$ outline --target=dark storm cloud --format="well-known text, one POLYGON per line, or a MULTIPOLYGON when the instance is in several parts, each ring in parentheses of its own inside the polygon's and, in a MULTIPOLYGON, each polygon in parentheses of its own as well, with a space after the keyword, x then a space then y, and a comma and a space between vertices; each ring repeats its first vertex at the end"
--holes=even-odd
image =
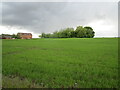
POLYGON ((4 3, 3 6, 3 25, 16 26, 33 30, 35 32, 40 32, 39 30, 45 31, 46 29, 49 30, 45 27, 50 26, 50 25, 52 21, 57 19, 56 14, 59 14, 64 8, 64 4, 58 5, 58 3, 53 3, 55 4, 49 3, 27 3, 29 2, 25 3, 25 2, 23 3, 4 3))
POLYGON ((16 27, 26 29, 30 31, 32 31, 36 33, 47 32, 52 32, 59 29, 69 27, 75 27, 79 25, 86 25, 91 22, 97 20, 111 20, 116 23, 116 17, 115 13, 116 13, 115 3, 108 3, 110 2, 104 3, 106 2, 101 3, 87 2, 88 3, 80 2, 65 2, 67 3, 59 2, 30 2, 6 2, 6 3, 4 2, 2 6, 2 17, 3 25, 5 26, 16 27))

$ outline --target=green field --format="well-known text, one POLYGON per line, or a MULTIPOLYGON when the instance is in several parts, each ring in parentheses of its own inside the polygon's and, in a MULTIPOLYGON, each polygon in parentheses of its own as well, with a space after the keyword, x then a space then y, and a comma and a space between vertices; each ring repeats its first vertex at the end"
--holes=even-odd
POLYGON ((43 39, 21 40, 3 40, 2 57, 3 87, 29 87, 56 88, 117 88, 118 86, 118 39, 116 38, 90 38, 86 39, 82 38, 71 38, 69 39, 43 39), (18 83, 20 85, 15 85, 18 83))

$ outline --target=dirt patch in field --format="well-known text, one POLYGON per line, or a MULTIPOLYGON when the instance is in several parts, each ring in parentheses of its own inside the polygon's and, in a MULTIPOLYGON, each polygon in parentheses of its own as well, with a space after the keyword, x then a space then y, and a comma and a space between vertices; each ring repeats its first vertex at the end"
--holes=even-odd
POLYGON ((22 77, 10 76, 2 76, 2 88, 45 88, 41 86, 40 85, 33 82, 27 79, 22 77))

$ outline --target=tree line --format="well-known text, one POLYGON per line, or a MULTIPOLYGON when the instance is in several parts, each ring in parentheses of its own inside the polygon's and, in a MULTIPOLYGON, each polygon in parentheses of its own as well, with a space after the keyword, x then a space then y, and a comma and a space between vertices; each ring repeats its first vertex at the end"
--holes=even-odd
POLYGON ((48 34, 45 33, 41 33, 43 34, 39 35, 39 37, 44 38, 93 38, 95 34, 95 33, 92 28, 88 26, 84 27, 82 26, 78 26, 75 31, 74 28, 67 28, 57 31, 56 31, 51 34, 52 33, 46 33, 48 34))
POLYGON ((17 34, 11 34, 13 35, 7 34, 2 34, 0 35, 2 39, 5 39, 6 36, 10 36, 12 38, 16 39, 20 39, 20 36, 17 34))

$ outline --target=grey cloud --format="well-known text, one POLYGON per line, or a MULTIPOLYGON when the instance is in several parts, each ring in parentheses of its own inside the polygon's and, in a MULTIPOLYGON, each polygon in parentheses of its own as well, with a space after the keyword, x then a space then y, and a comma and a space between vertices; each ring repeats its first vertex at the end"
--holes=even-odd
POLYGON ((95 20, 102 20, 100 19, 107 20, 113 20, 111 21, 116 22, 116 3, 105 2, 101 3, 89 2, 90 3, 80 2, 58 2, 19 2, 5 2, 3 3, 2 12, 2 18, 3 24, 4 26, 19 27, 32 31, 36 33, 48 32, 49 33, 62 28, 70 27, 74 27, 80 25, 86 25, 91 22, 95 20))

